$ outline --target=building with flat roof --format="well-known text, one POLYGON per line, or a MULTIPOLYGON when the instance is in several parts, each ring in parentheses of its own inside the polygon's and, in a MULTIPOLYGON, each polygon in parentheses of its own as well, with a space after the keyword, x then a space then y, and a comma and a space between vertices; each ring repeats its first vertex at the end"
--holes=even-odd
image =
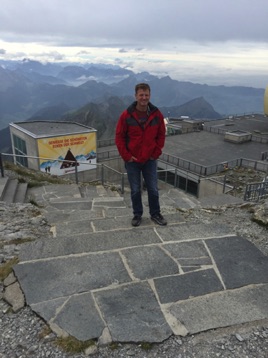
POLYGON ((18 122, 9 124, 12 144, 12 150, 14 157, 14 162, 28 168, 45 172, 56 175, 61 175, 74 173, 77 169, 78 172, 96 168, 97 152, 97 139, 96 130, 90 127, 74 122, 46 121, 29 121, 27 122, 18 122))
POLYGON ((263 160, 263 153, 268 151, 268 118, 263 115, 256 114, 254 115, 248 115, 240 116, 218 120, 209 121, 205 122, 204 127, 202 131, 195 131, 180 135, 172 136, 167 136, 163 152, 203 166, 215 165, 219 163, 231 161, 240 158, 245 158, 253 160, 263 160), (231 133, 246 132, 247 138, 250 133, 250 140, 244 141, 231 142, 225 140, 225 134, 231 133))

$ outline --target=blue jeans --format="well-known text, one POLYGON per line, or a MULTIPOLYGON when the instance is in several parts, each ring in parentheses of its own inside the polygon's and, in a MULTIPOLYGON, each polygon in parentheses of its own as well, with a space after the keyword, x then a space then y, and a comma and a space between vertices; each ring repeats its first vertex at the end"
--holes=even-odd
POLYGON ((131 190, 131 197, 133 212, 134 215, 142 216, 143 212, 142 198, 141 177, 141 173, 143 177, 146 185, 148 194, 149 210, 150 215, 152 216, 160 213, 159 197, 157 185, 157 160, 149 160, 144 163, 130 162, 126 162, 125 165, 131 190))

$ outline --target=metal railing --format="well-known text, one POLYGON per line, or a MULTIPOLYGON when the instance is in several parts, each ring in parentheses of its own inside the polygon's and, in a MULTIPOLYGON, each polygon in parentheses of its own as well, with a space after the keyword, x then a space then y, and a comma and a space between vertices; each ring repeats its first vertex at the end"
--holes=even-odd
MULTIPOLYGON (((87 182, 100 182, 103 185, 116 185, 123 195, 126 186, 128 186, 127 173, 125 172, 121 172, 103 163, 87 163, 78 161, 64 160, 43 157, 20 155, 16 154, 0 153, 0 158, 1 176, 3 177, 5 176, 4 169, 4 164, 3 157, 12 157, 13 161, 15 157, 21 157, 29 159, 56 161, 60 162, 69 163, 74 169, 75 182, 79 185, 79 173, 83 173, 83 171, 78 171, 78 166, 82 165, 91 166, 96 167, 90 170, 98 169, 95 171, 96 175, 94 179, 87 182)), ((173 185, 175 188, 177 181, 176 168, 172 169, 158 170, 158 180, 164 181, 165 183, 173 185), (162 177, 163 173, 169 173, 174 172, 175 174, 174 179, 172 184, 170 181, 170 177, 168 181, 168 176, 162 177)), ((112 156, 106 154, 105 158, 116 158, 114 151, 112 156)), ((117 157, 119 157, 118 152, 117 153, 117 157)))
MULTIPOLYGON (((163 181, 172 185, 175 187, 179 187, 178 183, 182 178, 186 178, 186 184, 179 188, 187 191, 188 183, 192 182, 199 183, 200 179, 208 177, 215 174, 224 172, 227 168, 230 169, 237 167, 242 167, 251 168, 258 171, 268 172, 268 163, 243 158, 239 158, 231 161, 220 163, 210 166, 204 166, 169 154, 163 153, 158 161, 165 164, 167 168, 158 170, 158 174, 159 180, 163 181), (170 173, 174 173, 171 178, 170 173), (168 167, 169 164, 172 167, 168 167), (163 173, 167 173, 164 176, 163 173)), ((79 182, 79 173, 83 173, 83 171, 78 171, 78 166, 82 165, 93 166, 97 169, 95 178, 90 181, 100 181, 102 184, 107 183, 118 185, 122 193, 128 182, 126 179, 126 173, 119 171, 104 163, 88 163, 77 161, 78 162, 56 159, 5 153, 0 153, 0 164, 1 176, 4 177, 4 172, 3 157, 12 157, 13 161, 17 157, 39 160, 45 160, 65 162, 70 162, 71 166, 75 168, 74 173, 75 183, 79 182)), ((107 161, 120 157, 117 149, 103 152, 98 154, 98 160, 103 161, 107 161)))
POLYGON ((268 196, 268 180, 264 182, 263 182, 247 184, 245 191, 244 198, 245 201, 256 201, 256 202, 262 199, 266 199, 268 196))

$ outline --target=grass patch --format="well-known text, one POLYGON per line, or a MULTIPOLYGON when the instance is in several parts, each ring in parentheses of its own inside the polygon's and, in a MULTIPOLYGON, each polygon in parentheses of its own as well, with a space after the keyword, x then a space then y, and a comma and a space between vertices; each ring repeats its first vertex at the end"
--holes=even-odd
MULTIPOLYGON (((30 197, 32 198, 29 198, 28 202, 33 205, 37 207, 39 207, 39 205, 34 198, 30 197)), ((37 214, 36 216, 38 216, 37 214)))
POLYGON ((119 344, 116 342, 112 342, 112 344, 111 342, 109 346, 111 350, 115 350, 119 348, 119 344))
POLYGON ((152 343, 144 342, 143 341, 140 345, 140 346, 142 349, 147 351, 152 349, 153 346, 152 343))
POLYGON ((2 281, 12 272, 13 268, 13 266, 17 264, 19 261, 17 257, 14 258, 8 261, 0 266, 0 281, 2 281))
POLYGON ((18 245, 23 244, 29 242, 35 241, 35 239, 33 238, 26 238, 24 239, 15 239, 7 241, 0 242, 0 248, 1 248, 8 245, 18 245))
POLYGON ((84 341, 80 341, 75 338, 71 336, 70 336, 66 338, 58 338, 56 339, 56 343, 60 348, 69 353, 80 353, 84 351, 87 348, 96 344, 95 343, 93 340, 84 341))
POLYGON ((39 339, 42 339, 51 334, 52 332, 49 326, 46 325, 43 329, 39 334, 39 339))
POLYGON ((28 168, 22 167, 10 162, 4 162, 4 165, 5 169, 10 170, 17 174, 19 177, 18 181, 23 182, 27 182, 29 187, 32 187, 41 186, 47 183, 56 184, 68 183, 67 182, 67 181, 58 177, 53 175, 49 175, 40 171, 36 171, 28 168))

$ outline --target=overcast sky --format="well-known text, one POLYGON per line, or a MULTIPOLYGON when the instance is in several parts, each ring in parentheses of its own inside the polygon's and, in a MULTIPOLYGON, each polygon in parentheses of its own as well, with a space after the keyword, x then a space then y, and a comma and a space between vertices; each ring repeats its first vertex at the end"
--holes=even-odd
POLYGON ((42 61, 72 61, 117 64, 137 72, 146 71, 159 76, 168 75, 174 79, 199 83, 250 86, 265 88, 268 84, 268 0, 119 0, 1 0, 0 17, 0 59, 22 59, 26 57, 42 61))

